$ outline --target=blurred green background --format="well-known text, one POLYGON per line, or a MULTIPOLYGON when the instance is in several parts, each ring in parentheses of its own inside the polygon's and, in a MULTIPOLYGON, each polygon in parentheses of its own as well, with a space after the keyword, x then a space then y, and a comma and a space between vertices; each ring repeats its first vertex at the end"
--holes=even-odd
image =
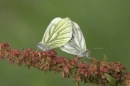
MULTIPOLYGON (((11 48, 14 48, 21 49, 30 47, 36 50, 36 43, 29 39, 28 36, 30 36, 38 42, 41 41, 43 34, 46 29, 46 28, 51 20, 56 17, 69 17, 74 21, 78 23, 82 30, 86 41, 87 48, 97 47, 98 45, 103 44, 105 45, 99 47, 106 47, 106 49, 102 50, 92 50, 91 56, 101 61, 103 59, 103 55, 104 53, 107 57, 107 61, 120 61, 126 68, 127 66, 127 71, 130 71, 130 66, 129 68, 130 62, 130 0, 0 0, 0 42, 7 42, 10 44, 11 48)), ((10 65, 7 60, 0 60, 0 86, 75 86, 75 85, 72 78, 68 79, 62 79, 60 74, 54 74, 53 72, 49 72, 45 73, 34 68, 28 69, 23 65, 22 67, 19 67, 15 65, 10 65)), ((59 49, 55 49, 57 50, 59 56, 65 56, 68 58, 73 58, 74 56, 63 52, 59 49)), ((81 86, 86 86, 83 84, 81 84, 81 86)))

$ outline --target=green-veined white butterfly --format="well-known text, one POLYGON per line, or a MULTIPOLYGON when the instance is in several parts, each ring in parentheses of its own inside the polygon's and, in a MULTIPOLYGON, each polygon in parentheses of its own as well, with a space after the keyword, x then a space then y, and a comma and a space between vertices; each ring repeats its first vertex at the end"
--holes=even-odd
POLYGON ((90 55, 90 52, 87 48, 86 50, 86 45, 84 37, 80 28, 78 24, 74 22, 72 22, 72 37, 70 41, 64 45, 60 47, 61 50, 66 52, 72 54, 76 55, 80 57, 84 57, 85 56, 89 58, 90 57, 89 53, 90 55))
POLYGON ((45 51, 56 48, 60 47, 64 45, 71 39, 72 35, 72 29, 71 20, 68 18, 63 18, 63 19, 59 17, 58 17, 56 18, 55 18, 51 21, 44 34, 43 37, 42 41, 37 44, 37 47, 42 50, 45 51))

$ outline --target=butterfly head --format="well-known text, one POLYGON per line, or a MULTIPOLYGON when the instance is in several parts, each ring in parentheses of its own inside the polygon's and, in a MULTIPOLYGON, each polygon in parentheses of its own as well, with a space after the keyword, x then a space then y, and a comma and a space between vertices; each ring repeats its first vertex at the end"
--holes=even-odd
POLYGON ((91 50, 88 50, 84 52, 84 56, 86 56, 88 58, 92 57, 90 56, 91 50))
POLYGON ((40 42, 38 43, 37 44, 38 49, 42 49, 40 50, 46 51, 47 49, 45 45, 44 45, 40 42))

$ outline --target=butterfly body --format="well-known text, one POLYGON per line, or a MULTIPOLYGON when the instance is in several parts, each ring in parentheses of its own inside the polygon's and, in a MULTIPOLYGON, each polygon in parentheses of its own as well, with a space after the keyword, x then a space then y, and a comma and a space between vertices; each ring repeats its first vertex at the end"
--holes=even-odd
POLYGON ((42 50, 45 51, 51 50, 50 49, 47 45, 43 45, 42 42, 38 42, 40 43, 37 43, 37 47, 42 50))

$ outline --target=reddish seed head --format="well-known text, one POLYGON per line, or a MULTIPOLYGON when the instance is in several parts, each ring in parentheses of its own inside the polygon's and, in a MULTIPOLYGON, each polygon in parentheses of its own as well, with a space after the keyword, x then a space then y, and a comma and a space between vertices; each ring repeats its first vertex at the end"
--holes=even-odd
POLYGON ((52 71, 63 74, 62 75, 62 78, 67 78, 71 76, 72 77, 73 77, 76 82, 80 82, 82 81, 85 83, 93 83, 102 85, 103 84, 104 86, 109 83, 104 75, 104 73, 107 73, 113 76, 114 79, 119 80, 118 83, 120 83, 122 85, 126 85, 130 84, 130 73, 126 73, 123 71, 127 69, 119 62, 100 62, 94 58, 91 58, 90 62, 86 63, 82 62, 79 61, 79 58, 68 59, 63 56, 64 57, 60 57, 56 56, 56 52, 54 50, 50 50, 45 52, 39 51, 35 51, 30 48, 20 51, 16 49, 10 49, 8 43, 0 43, 0 58, 6 58, 8 59, 10 64, 14 64, 15 63, 20 66, 20 65, 25 64, 28 68, 33 67, 34 67, 40 70, 45 71, 52 71))
POLYGON ((13 58, 9 58, 9 62, 10 64, 14 64, 14 62, 13 58))

